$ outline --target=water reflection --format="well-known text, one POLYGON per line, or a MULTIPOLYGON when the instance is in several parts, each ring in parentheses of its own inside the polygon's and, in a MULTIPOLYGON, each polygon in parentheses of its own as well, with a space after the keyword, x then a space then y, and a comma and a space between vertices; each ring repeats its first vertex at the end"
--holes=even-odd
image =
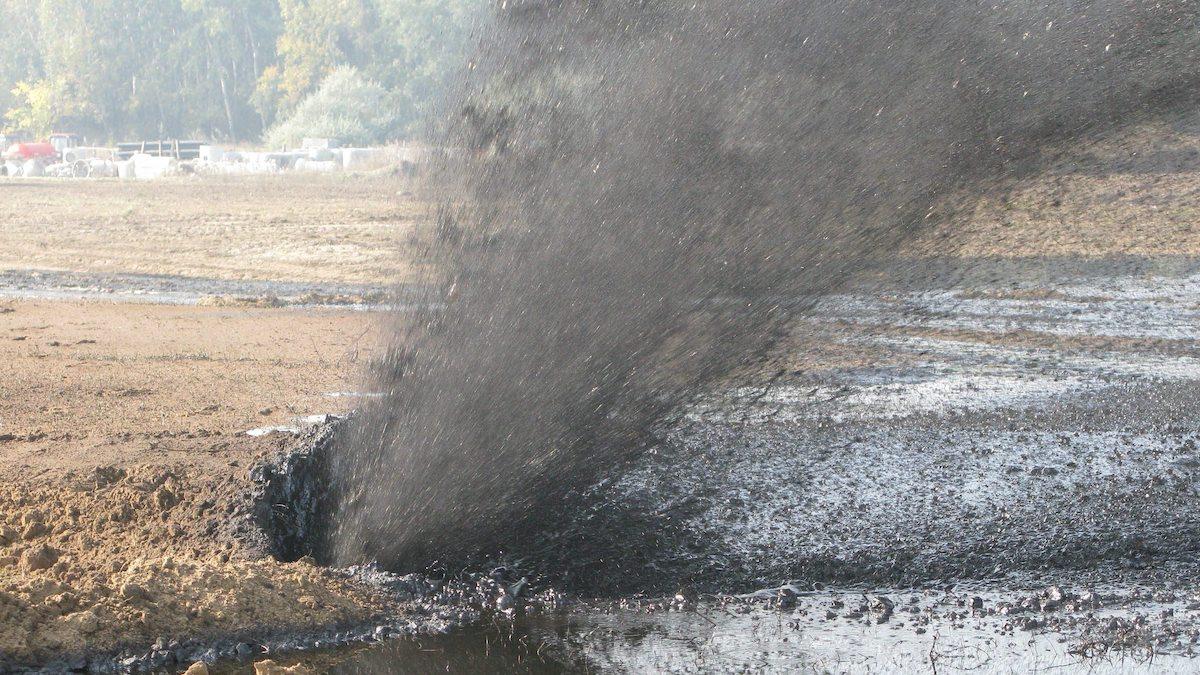
POLYGON ((586 671, 586 663, 572 663, 528 633, 493 626, 485 628, 479 627, 460 631, 447 636, 405 638, 335 656, 325 672, 337 675, 424 675, 430 673, 513 673, 539 675, 586 671))
POLYGON ((864 620, 823 621, 814 616, 765 608, 702 607, 690 612, 599 611, 592 609, 522 618, 511 624, 494 623, 439 637, 404 639, 331 656, 323 670, 340 675, 434 673, 686 672, 691 673, 724 672, 751 673, 786 672, 841 673, 880 672, 897 673, 961 672, 984 673, 1039 672, 1070 673, 1132 673, 1194 668, 1197 664, 1189 658, 1162 656, 1152 659, 1129 653, 1106 659, 1086 659, 1070 654, 1062 635, 999 631, 992 622, 931 624, 920 632, 898 620, 886 625, 864 620))

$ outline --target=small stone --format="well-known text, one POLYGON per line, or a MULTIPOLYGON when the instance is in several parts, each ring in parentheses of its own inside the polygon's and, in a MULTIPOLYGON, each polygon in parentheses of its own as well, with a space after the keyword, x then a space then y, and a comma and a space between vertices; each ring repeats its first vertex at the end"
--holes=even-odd
MULTIPOLYGON (((699 598, 698 594, 690 588, 684 587, 677 591, 674 597, 675 602, 680 605, 691 605, 696 603, 699 598)), ((504 591, 507 595, 507 590, 504 591)))
POLYGON ((19 533, 13 528, 8 526, 0 527, 0 546, 8 545, 16 542, 19 538, 19 533))
POLYGON ((67 615, 64 617, 64 621, 75 628, 83 635, 88 635, 96 632, 100 626, 100 619, 92 610, 87 610, 67 615))
POLYGON ((788 609, 795 607, 797 603, 798 596, 792 589, 785 587, 780 589, 777 595, 777 601, 779 608, 788 609))
POLYGON ((894 602, 885 596, 873 596, 870 602, 870 607, 872 611, 883 613, 891 613, 894 609, 894 602))
POLYGON ((977 596, 971 599, 970 604, 971 609, 976 610, 982 610, 984 606, 984 600, 980 597, 977 596))
POLYGON ((195 662, 185 671, 184 675, 209 675, 209 670, 207 666, 204 662, 195 662))
POLYGON ((274 411, 271 407, 266 407, 259 410, 259 415, 266 416, 271 415, 274 411))

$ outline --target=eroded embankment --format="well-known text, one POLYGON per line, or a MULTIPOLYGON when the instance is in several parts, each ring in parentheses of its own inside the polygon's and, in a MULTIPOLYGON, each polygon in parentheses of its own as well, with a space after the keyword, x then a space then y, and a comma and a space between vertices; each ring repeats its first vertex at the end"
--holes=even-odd
POLYGON ((252 526, 244 511, 249 506, 241 481, 165 469, 104 467, 50 481, 33 478, 8 483, 0 497, 0 672, 26 665, 42 665, 50 670, 123 668, 137 664, 166 666, 206 654, 215 643, 260 644, 285 630, 359 623, 384 612, 385 602, 335 575, 305 562, 284 567, 254 554, 252 526))

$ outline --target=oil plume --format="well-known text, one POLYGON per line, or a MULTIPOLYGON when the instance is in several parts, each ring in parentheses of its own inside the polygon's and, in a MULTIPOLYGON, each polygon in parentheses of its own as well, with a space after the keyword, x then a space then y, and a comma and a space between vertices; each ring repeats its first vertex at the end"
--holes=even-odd
POLYGON ((1008 170, 1047 142, 1103 127, 1190 93, 1197 74, 1197 10, 1187 0, 1135 1, 793 0, 510 0, 498 3, 456 105, 448 144, 456 149, 434 181, 443 201, 424 310, 394 317, 395 335, 377 376, 388 395, 361 412, 338 441, 330 465, 336 499, 330 556, 341 563, 375 559, 393 570, 455 564, 478 551, 520 548, 523 540, 553 530, 558 510, 575 491, 648 446, 650 429, 704 385, 763 353, 811 296, 835 289, 920 227, 936 195, 951 187, 1008 170))

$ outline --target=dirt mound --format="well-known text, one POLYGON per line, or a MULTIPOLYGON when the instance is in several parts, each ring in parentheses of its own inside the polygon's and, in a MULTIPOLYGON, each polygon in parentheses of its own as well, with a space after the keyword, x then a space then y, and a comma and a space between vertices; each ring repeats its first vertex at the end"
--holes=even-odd
POLYGON ((104 467, 58 479, 8 483, 0 493, 0 653, 14 662, 44 663, 72 655, 113 653, 125 647, 143 650, 156 642, 178 645, 206 635, 213 639, 232 636, 245 640, 294 628, 335 625, 364 620, 381 611, 380 600, 341 577, 302 561, 287 565, 259 557, 250 542, 242 482, 189 475, 163 468, 123 469, 104 467))

